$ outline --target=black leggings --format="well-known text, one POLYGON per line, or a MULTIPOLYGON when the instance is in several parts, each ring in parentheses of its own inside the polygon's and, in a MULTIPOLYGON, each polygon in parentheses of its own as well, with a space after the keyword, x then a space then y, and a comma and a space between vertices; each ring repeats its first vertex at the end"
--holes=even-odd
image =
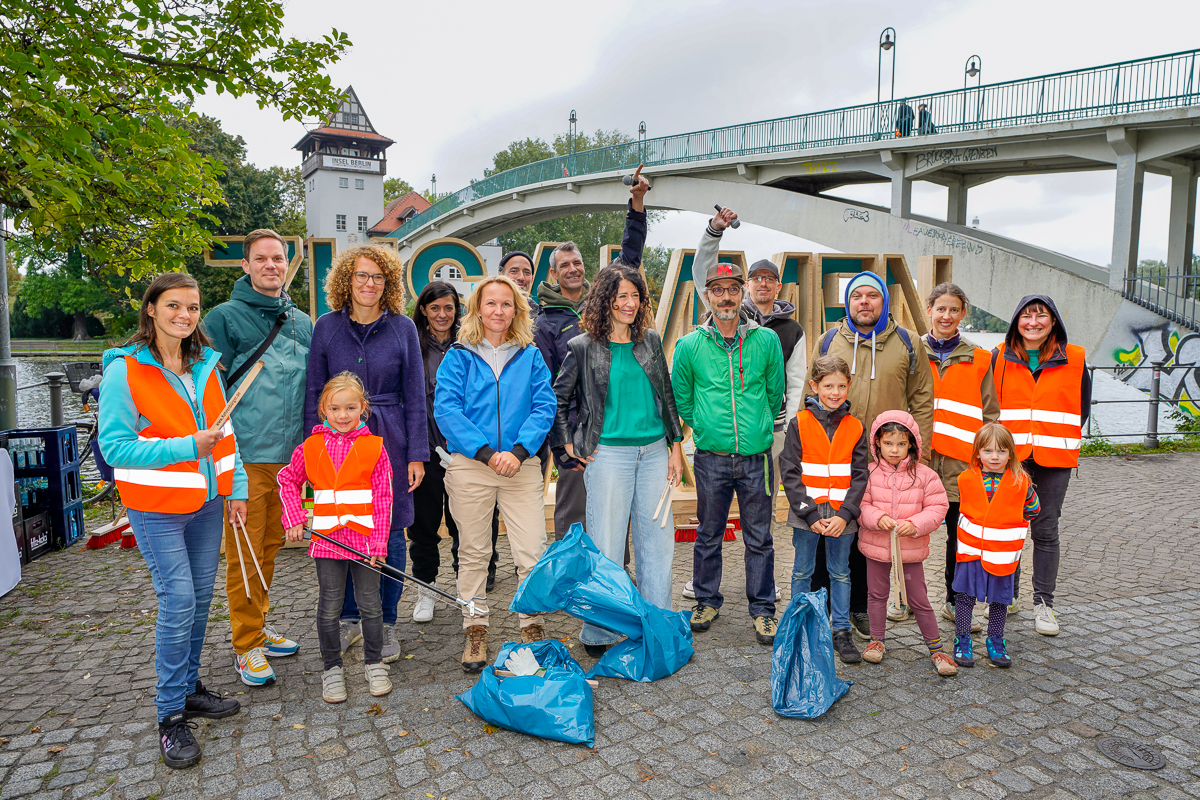
MULTIPOLYGON (((459 533, 457 526, 450 512, 445 486, 445 470, 439 459, 425 463, 425 474, 422 482, 413 493, 415 512, 414 524, 407 530, 410 542, 409 553, 413 577, 427 583, 435 583, 440 567, 440 537, 438 532, 444 516, 445 523, 452 541, 452 567, 457 573, 459 533)), ((499 519, 498 509, 493 511, 492 526, 492 554, 488 569, 489 576, 495 575, 498 558, 497 547, 499 519)))

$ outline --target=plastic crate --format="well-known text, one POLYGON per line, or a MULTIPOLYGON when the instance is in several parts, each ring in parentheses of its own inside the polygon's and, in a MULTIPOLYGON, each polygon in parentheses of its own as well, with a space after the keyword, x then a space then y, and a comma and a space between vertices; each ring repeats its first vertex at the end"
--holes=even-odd
POLYGON ((33 515, 24 521, 25 543, 28 562, 35 560, 51 550, 54 545, 54 533, 51 515, 48 511, 33 515))
POLYGON ((54 549, 62 549, 69 546, 80 539, 86 533, 81 500, 61 509, 51 509, 45 512, 49 515, 52 527, 52 541, 54 549))
POLYGON ((27 550, 25 545, 24 524, 19 522, 14 525, 14 532, 18 551, 19 563, 23 565, 28 563, 27 550))
POLYGON ((17 477, 58 475, 63 469, 80 464, 76 425, 34 429, 16 429, 3 432, 9 439, 9 451, 14 463, 14 470, 17 477))

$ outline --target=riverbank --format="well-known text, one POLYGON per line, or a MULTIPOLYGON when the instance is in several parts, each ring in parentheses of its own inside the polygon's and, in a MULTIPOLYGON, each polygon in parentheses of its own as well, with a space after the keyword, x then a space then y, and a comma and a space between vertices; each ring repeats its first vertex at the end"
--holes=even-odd
POLYGON ((12 357, 17 358, 99 358, 103 351, 111 345, 104 339, 95 339, 82 341, 43 339, 12 339, 11 344, 12 357))

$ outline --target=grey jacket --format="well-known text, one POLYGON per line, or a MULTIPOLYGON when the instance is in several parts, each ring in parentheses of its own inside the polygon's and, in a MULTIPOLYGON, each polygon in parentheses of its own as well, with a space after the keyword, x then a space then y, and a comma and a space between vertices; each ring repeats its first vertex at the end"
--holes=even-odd
MULTIPOLYGON (((586 458, 595 451, 603 431, 605 402, 609 387, 611 353, 606 342, 600 342, 586 332, 569 340, 567 354, 554 385, 558 403, 554 423, 548 438, 551 448, 559 448, 571 441, 577 457, 586 458), (578 408, 578 422, 572 431, 567 414, 574 397, 578 408)), ((643 340, 634 343, 633 355, 645 372, 653 389, 669 443, 682 440, 682 428, 677 411, 666 361, 659 334, 652 327, 643 331, 643 340)))

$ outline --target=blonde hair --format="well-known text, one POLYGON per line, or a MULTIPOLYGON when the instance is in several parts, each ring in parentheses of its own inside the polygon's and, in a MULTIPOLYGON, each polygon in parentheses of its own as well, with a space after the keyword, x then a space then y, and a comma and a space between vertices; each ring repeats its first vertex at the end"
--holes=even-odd
POLYGON ((343 371, 331 378, 325 385, 320 396, 318 404, 318 415, 323 421, 327 419, 326 406, 335 394, 342 391, 349 391, 357 393, 363 405, 362 420, 370 417, 370 404, 361 380, 353 372, 343 371))
POLYGON ((840 356, 828 354, 817 358, 813 361, 810 381, 818 382, 825 377, 832 374, 840 374, 850 380, 850 368, 846 361, 840 356))
POLYGON ((980 451, 987 446, 997 447, 1009 452, 1008 468, 1018 480, 1027 474, 1019 459, 1015 442, 1010 431, 1000 423, 992 421, 984 423, 977 433, 973 444, 971 458, 971 466, 983 469, 979 456, 980 451))
POLYGON ((467 299, 465 310, 463 314, 458 338, 460 342, 474 346, 479 344, 484 338, 484 328, 481 315, 482 292, 487 286, 499 283, 510 289, 514 299, 515 313, 504 340, 522 348, 533 342, 532 321, 530 317, 530 305, 515 282, 506 276, 500 275, 492 275, 480 281, 467 299))
POLYGON ((341 252, 335 258, 325 282, 325 290, 329 309, 339 311, 351 302, 354 270, 358 259, 363 256, 376 264, 387 278, 381 298, 381 305, 393 314, 402 314, 404 310, 402 263, 395 251, 390 248, 374 245, 360 245, 341 252))

